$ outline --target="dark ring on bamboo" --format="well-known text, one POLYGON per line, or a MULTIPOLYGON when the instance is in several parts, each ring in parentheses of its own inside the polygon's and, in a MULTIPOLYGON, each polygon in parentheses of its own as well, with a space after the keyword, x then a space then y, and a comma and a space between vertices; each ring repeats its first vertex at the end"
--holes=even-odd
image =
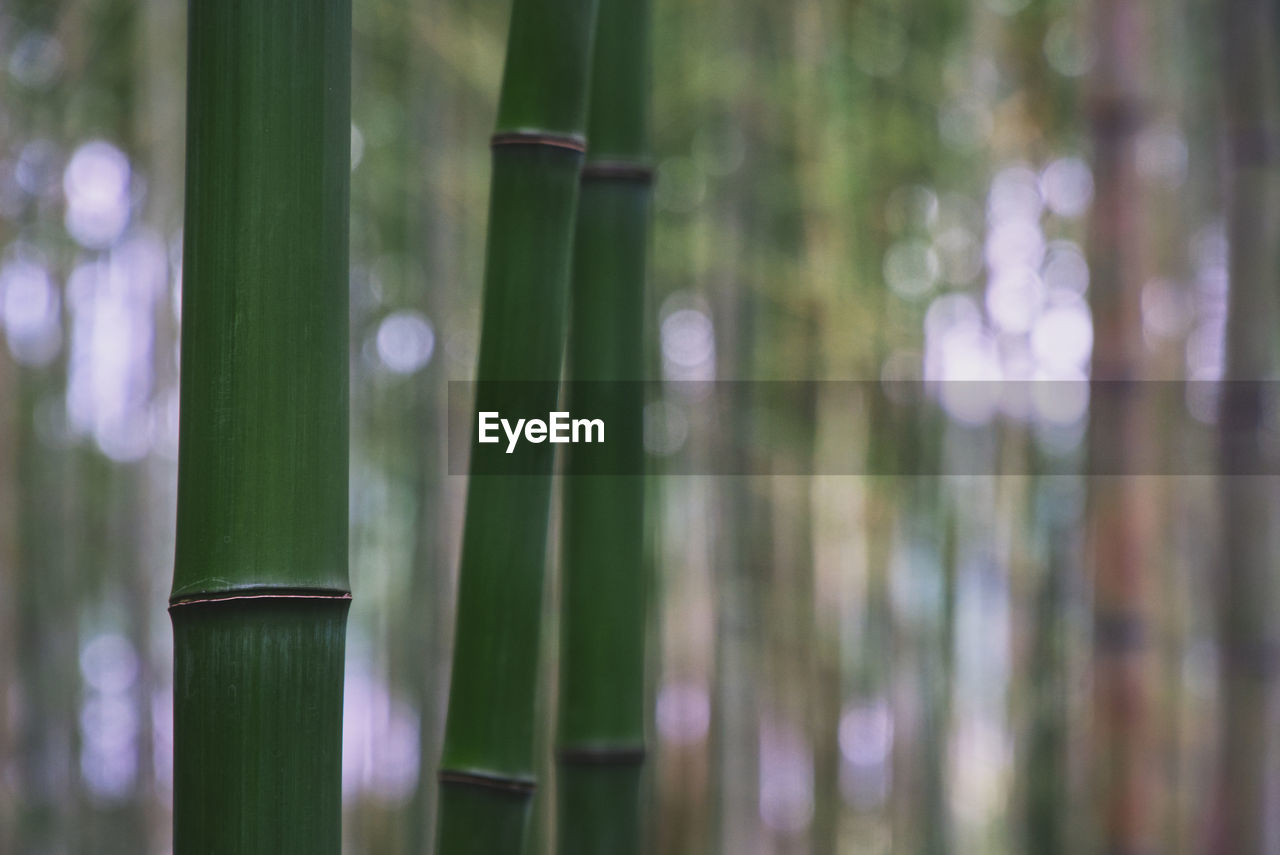
POLYGON ((450 783, 498 790, 504 792, 526 795, 534 792, 536 788, 536 782, 528 779, 481 772, 470 772, 454 770, 441 769, 438 774, 438 778, 441 783, 450 783))
POLYGON ((1122 95, 1113 95, 1099 98, 1091 105, 1090 114, 1093 126, 1098 134, 1105 138, 1115 138, 1129 135, 1140 129, 1146 121, 1147 107, 1141 99, 1122 95))
POLYGON ((275 590, 249 589, 221 593, 199 594, 176 598, 169 603, 168 609, 172 610, 181 606, 205 604, 241 600, 278 600, 311 599, 351 601, 352 595, 348 592, 299 589, 283 589, 275 590))
POLYGON ((490 142, 491 147, 514 145, 529 146, 543 146, 564 149, 583 154, 586 150, 586 140, 579 135, 558 134, 539 131, 513 131, 496 133, 491 137, 490 142))
POLYGON ((1250 642, 1237 642, 1226 645, 1223 650, 1223 656, 1229 666, 1233 666, 1256 679, 1264 682, 1273 680, 1280 676, 1280 642, 1263 639, 1250 642))
POLYGON ((1237 127, 1230 135, 1230 148, 1234 158, 1235 165, 1239 167, 1263 167, 1275 164, 1280 157, 1280 136, 1275 128, 1265 125, 1237 127))
POLYGON ((639 161, 613 160, 602 160, 598 161, 589 161, 583 165, 581 172, 582 181, 611 180, 648 184, 652 183, 654 176, 654 169, 651 164, 639 161))
POLYGON ((1117 654, 1140 651, 1146 644, 1146 621, 1140 616, 1131 614, 1113 613, 1098 615, 1095 620, 1094 635, 1096 646, 1104 651, 1117 654))
POLYGON ((573 765, 638 765, 644 762, 646 754, 645 746, 627 745, 612 746, 608 745, 583 745, 585 746, 562 747, 557 750, 557 757, 561 762, 573 765))
POLYGON ((1267 403, 1262 384, 1249 381, 1234 381, 1228 380, 1220 382, 1221 394, 1219 408, 1219 423, 1222 428, 1238 431, 1256 430, 1263 425, 1266 413, 1267 403))

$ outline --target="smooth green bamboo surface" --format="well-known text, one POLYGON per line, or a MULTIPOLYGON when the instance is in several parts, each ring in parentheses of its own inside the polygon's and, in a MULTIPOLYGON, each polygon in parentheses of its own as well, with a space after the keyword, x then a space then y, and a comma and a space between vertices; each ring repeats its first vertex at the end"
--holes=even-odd
POLYGON ((338 853, 340 847, 342 684, 348 599, 332 597, 279 597, 265 596, 191 603, 173 607, 176 679, 174 693, 176 743, 174 852, 231 855, 277 855, 281 853, 338 853))
MULTIPOLYGON (((450 697, 442 757, 437 850, 440 855, 518 853, 523 848, 534 781, 534 722, 543 584, 553 456, 549 443, 529 458, 525 474, 477 476, 470 479, 464 528, 450 697)), ((502 409, 490 398, 494 381, 558 381, 564 349, 565 315, 591 46, 595 23, 595 0, 515 0, 495 135, 476 409, 502 409)), ((545 411, 555 408, 555 384, 543 382, 528 402, 545 411)))
MULTIPOLYGON (((644 546, 644 478, 640 475, 596 475, 571 452, 566 487, 557 784, 558 850, 565 855, 623 855, 642 851, 641 792, 645 711, 646 560, 644 546)), ((583 178, 575 244, 568 374, 573 381, 588 381, 573 391, 593 390, 613 380, 620 388, 635 388, 644 375, 645 262, 647 254, 650 188, 647 157, 648 3, 601 0, 589 122, 589 150, 583 178)), ((644 449, 640 433, 622 428, 641 423, 637 405, 625 392, 589 403, 613 428, 608 453, 613 459, 609 472, 643 472, 644 449)))
POLYGON ((174 745, 174 855, 335 855, 340 851, 341 731, 344 637, 347 610, 348 210, 350 118, 350 0, 193 0, 189 7, 188 99, 177 545, 171 608, 175 642, 174 745))
POLYGON ((267 587, 347 591, 348 199, 350 124, 350 0, 193 0, 189 15, 187 188, 185 224, 178 515, 174 597, 267 587))

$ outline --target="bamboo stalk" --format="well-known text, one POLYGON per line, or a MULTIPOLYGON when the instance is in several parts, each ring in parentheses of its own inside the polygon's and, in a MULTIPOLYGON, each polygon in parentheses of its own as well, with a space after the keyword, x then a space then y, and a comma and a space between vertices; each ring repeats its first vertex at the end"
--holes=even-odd
MULTIPOLYGON (((14 365, 12 393, 15 407, 14 468, 7 472, 15 494, 13 603, 14 685, 21 702, 16 706, 12 835, 17 851, 73 851, 83 845, 84 790, 76 765, 80 737, 76 717, 79 683, 77 664, 79 589, 72 572, 71 506, 78 485, 67 456, 42 441, 37 406, 64 393, 68 353, 64 347, 45 365, 14 365)), ((54 86, 40 92, 18 86, 12 78, 6 81, 5 99, 12 105, 12 143, 56 136, 67 97, 65 86, 54 86)), ((6 227, 4 238, 26 243, 53 277, 66 271, 60 231, 33 197, 6 227)), ((28 2, 11 4, 12 45, 27 34, 50 33, 67 10, 66 4, 28 2)), ((1 359, 16 359, 12 341, 1 359)), ((66 324, 65 300, 59 322, 66 324)))
POLYGON ((1068 764, 1069 723, 1067 706, 1068 670, 1064 613, 1069 611, 1068 575, 1073 571, 1071 542, 1073 520, 1067 498, 1056 480, 1039 476, 1040 451, 1031 450, 1033 502, 1028 526, 1040 541, 1036 562, 1037 567, 1027 604, 1032 614, 1027 665, 1028 708, 1022 772, 1025 792, 1021 832, 1024 850, 1051 855, 1062 855, 1070 849, 1067 807, 1070 803, 1070 778, 1068 764))
MULTIPOLYGON (((17 731, 18 717, 14 714, 20 664, 17 660, 17 610, 13 597, 5 597, 0 602, 0 756, 15 757, 18 749, 17 731)), ((18 370, 6 348, 0 348, 0 466, 6 472, 16 472, 19 465, 18 451, 19 421, 23 415, 18 408, 18 370)), ((0 478, 0 590, 16 591, 18 582, 18 485, 14 477, 0 478)), ((9 784, 0 789, 5 797, 0 799, 0 850, 16 851, 19 845, 17 800, 13 796, 16 786, 9 784)))
POLYGON ((1280 106, 1275 79, 1276 22, 1273 4, 1244 0, 1232 0, 1221 7, 1225 43, 1223 77, 1228 156, 1227 175, 1230 283, 1226 341, 1226 380, 1219 405, 1220 457, 1224 474, 1220 481, 1222 540, 1218 625, 1222 714, 1219 729, 1219 765, 1216 825, 1210 851, 1224 855, 1259 855, 1270 850, 1268 829, 1272 812, 1273 707, 1277 681, 1276 634, 1271 625, 1280 589, 1274 579, 1275 538, 1270 532, 1275 510, 1274 479, 1244 475, 1265 456, 1264 393, 1258 386, 1275 371, 1274 340, 1277 317, 1274 277, 1280 257, 1280 171, 1275 152, 1280 106))
MULTIPOLYGON (((1097 0, 1094 12, 1099 52, 1091 82, 1090 111, 1096 193, 1089 224, 1090 307, 1095 330, 1091 374, 1098 397, 1090 404, 1087 444, 1090 471, 1122 472, 1148 441, 1144 411, 1124 386, 1140 378, 1142 345, 1140 299, 1145 274, 1147 230, 1142 203, 1142 182, 1138 167, 1138 146, 1147 118, 1146 0, 1097 0)), ((1147 852, 1153 844, 1157 788, 1152 708, 1151 575, 1149 571, 1149 501, 1138 478, 1094 475, 1087 480, 1087 506, 1093 602, 1094 791, 1098 794, 1100 849, 1117 853, 1147 852)))
MULTIPOLYGON (((583 152, 588 77, 596 0, 515 0, 495 132, 480 353, 477 371, 477 410, 500 410, 495 381, 540 381, 526 403, 546 413, 554 408, 562 358, 574 219, 583 152)), ((473 476, 469 483, 463 539, 450 697, 441 762, 437 852, 443 853, 518 853, 524 844, 535 781, 533 766, 539 638, 553 457, 550 444, 537 446, 525 474, 473 476)))
POLYGON ((641 793, 644 754, 646 593, 644 451, 640 432, 623 429, 637 423, 635 384, 645 375, 644 316, 651 173, 648 163, 649 7, 645 1, 602 0, 599 12, 589 114, 590 147, 583 171, 575 241, 568 371, 579 397, 601 398, 606 425, 615 425, 609 471, 627 474, 593 476, 590 463, 571 453, 565 495, 557 792, 558 850, 562 853, 640 853, 642 844, 641 793), (604 394, 582 393, 599 385, 604 394))
POLYGON ((177 541, 171 607, 175 644, 174 853, 293 854, 337 853, 340 847, 342 678, 348 592, 347 569, 348 308, 347 240, 350 120, 350 6, 346 0, 193 1, 189 11, 187 161, 177 541))

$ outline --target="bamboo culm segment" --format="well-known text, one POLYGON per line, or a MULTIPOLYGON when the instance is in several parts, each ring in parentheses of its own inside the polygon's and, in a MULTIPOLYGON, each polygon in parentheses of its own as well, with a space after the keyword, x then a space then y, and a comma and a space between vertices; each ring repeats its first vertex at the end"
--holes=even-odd
MULTIPOLYGON (((626 855, 643 851, 641 816, 644 744, 647 570, 645 552, 645 479, 641 476, 593 476, 570 450, 565 499, 557 790, 558 850, 562 855, 626 855)), ((650 210, 650 171, 647 158, 649 23, 648 3, 601 0, 589 117, 589 147, 583 178, 575 240, 568 372, 573 381, 635 381, 645 379, 645 276, 650 210)), ((616 456, 609 471, 642 473, 645 452, 641 432, 615 429, 609 453, 616 456)), ((605 412, 605 423, 620 426, 643 424, 636 402, 621 397, 588 403, 587 410, 605 412)))
MULTIPOLYGON (((442 855, 519 853, 524 848, 534 776, 535 713, 542 600, 553 456, 550 445, 530 459, 531 471, 514 476, 474 476, 469 482, 463 537, 450 698, 441 764, 437 851, 442 855)), ((477 369, 478 409, 500 409, 485 402, 486 381, 541 380, 547 400, 530 403, 546 412, 555 409, 554 381, 558 380, 563 357, 572 239, 582 155, 588 73, 595 22, 595 0, 515 0, 494 140, 480 351, 477 369)))
POLYGON ((350 0, 259 0, 255 2, 193 1, 189 15, 188 122, 177 541, 173 596, 180 597, 249 588, 347 590, 348 294, 348 204, 350 116, 350 0))
POLYGON ((189 6, 188 99, 177 537, 171 611, 175 643, 174 738, 174 854, 179 855, 338 855, 341 843, 341 732, 345 625, 348 606, 348 231, 351 12, 348 0, 192 0, 189 6))
POLYGON ((638 853, 643 851, 644 835, 640 806, 642 793, 643 767, 638 763, 619 765, 582 765, 564 766, 563 762, 557 776, 558 850, 562 855, 593 855, 638 853))
MULTIPOLYGON (((446 772, 478 773, 531 781, 533 773, 534 706, 553 446, 544 443, 531 457, 533 473, 510 476, 474 476, 469 483, 462 551, 454 660, 442 769, 446 772)), ((514 145, 495 148, 490 241, 479 374, 482 379, 546 379, 558 376, 564 332, 564 282, 568 276, 568 233, 564 220, 573 217, 580 154, 558 148, 514 145)), ((553 397, 554 384, 536 384, 537 391, 553 397)), ((470 785, 443 777, 442 789, 470 785)), ((554 409, 554 399, 541 403, 554 409)))
POLYGON ((276 855, 280 853, 338 853, 340 843, 342 683, 348 598, 342 597, 252 597, 188 603, 171 607, 175 646, 174 727, 178 738, 174 759, 175 800, 174 852, 226 855, 276 855))
MULTIPOLYGON (((606 794, 627 791, 623 783, 605 783, 611 767, 624 782, 638 773, 637 754, 644 746, 647 571, 644 553, 645 480, 641 475, 609 476, 580 471, 571 450, 568 463, 575 476, 565 481, 565 500, 559 721, 560 793, 604 800, 592 812, 612 807, 610 822, 625 823, 638 805, 608 802, 606 794)), ((583 184, 575 257, 570 367, 574 380, 634 380, 643 377, 644 262, 647 248, 648 186, 637 182, 591 180, 583 184)), ((643 443, 639 433, 614 429, 612 472, 643 472, 643 443)), ((576 799, 560 798, 562 852, 575 851, 574 836, 591 831, 579 814, 569 814, 576 799)), ((622 426, 641 423, 637 413, 617 413, 635 402, 617 399, 586 407, 596 413, 604 409, 606 423, 622 426)))

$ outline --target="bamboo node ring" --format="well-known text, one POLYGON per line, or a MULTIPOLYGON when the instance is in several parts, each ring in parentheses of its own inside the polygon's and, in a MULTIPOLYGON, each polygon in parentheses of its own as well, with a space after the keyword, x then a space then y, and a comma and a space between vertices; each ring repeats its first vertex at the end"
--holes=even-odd
POLYGON ((168 606, 169 610, 184 606, 218 603, 232 601, 257 600, 288 600, 309 599, 347 601, 352 599, 351 593, 340 591, 286 589, 272 591, 254 590, 226 591, 228 592, 191 595, 171 600, 168 606))
POLYGON ((644 762, 646 751, 644 745, 622 744, 620 745, 591 745, 565 746, 558 749, 557 756, 561 762, 572 765, 638 765, 644 762))
POLYGON ((586 150, 586 139, 578 135, 563 134, 541 131, 507 131, 494 134, 490 140, 490 146, 496 148, 502 146, 542 146, 563 149, 583 154, 586 150))
POLYGON ((643 161, 621 160, 598 160, 585 163, 581 171, 581 180, 586 181, 610 180, 646 184, 653 183, 654 169, 651 163, 643 161))
POLYGON ((529 779, 484 772, 441 769, 438 774, 438 778, 441 783, 449 783, 498 790, 504 792, 522 795, 532 794, 536 788, 536 783, 529 779))

